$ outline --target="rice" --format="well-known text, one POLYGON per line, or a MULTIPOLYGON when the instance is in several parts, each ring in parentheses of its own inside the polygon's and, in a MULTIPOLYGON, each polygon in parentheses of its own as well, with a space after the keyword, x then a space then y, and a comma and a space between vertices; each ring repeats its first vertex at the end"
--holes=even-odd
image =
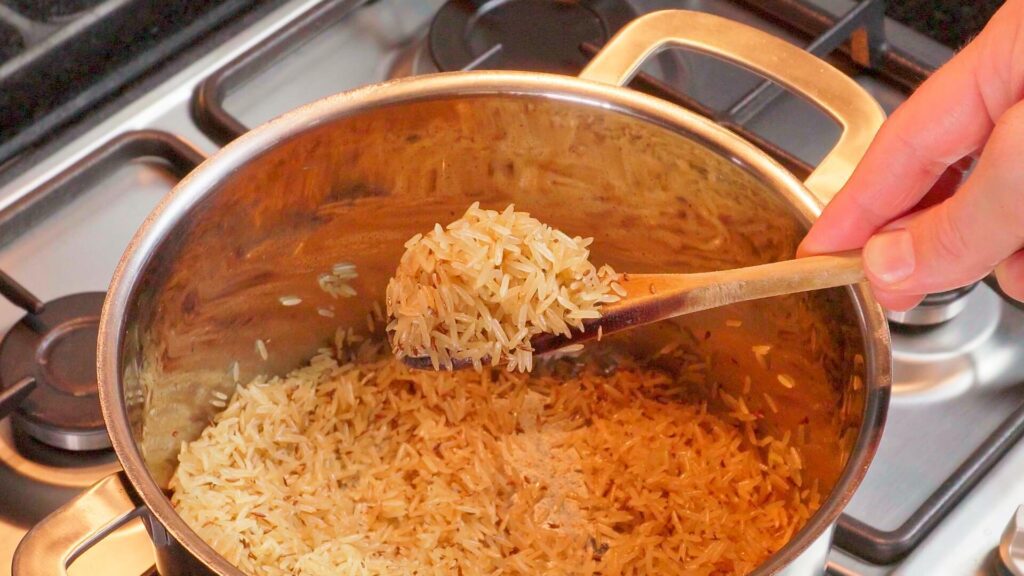
POLYGON ((374 356, 382 346, 339 329, 339 344, 285 377, 259 377, 239 389, 198 439, 181 446, 179 465, 171 481, 172 504, 193 529, 231 562, 252 576, 352 574, 745 574, 779 549, 812 514, 819 500, 816 485, 801 488, 802 457, 786 435, 781 439, 755 433, 752 425, 709 413, 705 405, 680 403, 675 396, 675 381, 663 372, 625 363, 610 374, 592 367, 567 380, 539 370, 533 376, 499 370, 432 372, 411 370, 395 359, 374 356))
POLYGON ((503 211, 483 210, 475 202, 461 218, 443 228, 437 224, 429 234, 417 234, 405 244, 406 251, 387 289, 388 332, 397 357, 429 357, 435 367, 451 368, 453 360, 470 360, 481 370, 485 361, 507 363, 509 370, 528 371, 532 365, 531 337, 544 332, 572 336, 573 331, 584 331, 586 321, 600 318, 599 305, 616 301, 626 293, 613 269, 606 265, 599 269, 589 262, 589 238, 571 237, 509 206, 503 211))
POLYGON ((322 274, 318 277, 318 284, 321 289, 333 298, 341 297, 346 298, 356 296, 357 292, 350 282, 358 277, 355 264, 349 263, 338 263, 333 265, 330 272, 322 274))
POLYGON ((772 347, 769 345, 757 345, 752 347, 752 350, 759 365, 764 368, 768 368, 768 363, 767 358, 770 351, 772 347))
POLYGON ((255 349, 257 353, 264 362, 269 359, 268 350, 265 342, 261 339, 257 339, 255 342, 255 349))

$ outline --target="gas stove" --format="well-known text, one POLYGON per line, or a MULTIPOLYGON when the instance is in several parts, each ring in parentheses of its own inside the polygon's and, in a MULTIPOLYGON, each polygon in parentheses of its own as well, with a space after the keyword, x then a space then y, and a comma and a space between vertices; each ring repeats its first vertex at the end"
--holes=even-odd
MULTIPOLYGON (((881 2, 774 0, 615 0, 478 2, 470 0, 295 0, 279 5, 189 55, 194 58, 118 101, 116 111, 0 172, 0 271, 0 291, 21 304, 0 302, 0 331, 9 333, 0 346, 0 402, 18 406, 0 425, 0 575, 9 573, 13 551, 24 532, 55 508, 119 466, 96 418, 92 344, 98 302, 129 239, 151 209, 181 177, 219 147, 251 127, 311 100, 386 79, 445 70, 518 68, 574 74, 624 22, 650 10, 678 8, 711 12, 752 24, 829 58, 892 111, 929 72, 953 55, 949 49, 883 17, 881 2), (41 313, 25 316, 41 302, 41 313)), ((1017 442, 1024 430, 1024 312, 984 284, 936 297, 912 314, 893 316, 894 386, 889 420, 875 461, 838 525, 827 571, 836 575, 996 574, 999 540, 1024 496, 1024 445, 1017 442)), ((839 132, 823 114, 746 72, 694 54, 670 52, 653 61, 633 85, 714 118, 758 144, 799 176, 821 159, 839 132)), ((70 574, 124 576, 152 573, 152 551, 144 529, 137 521, 121 529, 73 563, 70 574)))

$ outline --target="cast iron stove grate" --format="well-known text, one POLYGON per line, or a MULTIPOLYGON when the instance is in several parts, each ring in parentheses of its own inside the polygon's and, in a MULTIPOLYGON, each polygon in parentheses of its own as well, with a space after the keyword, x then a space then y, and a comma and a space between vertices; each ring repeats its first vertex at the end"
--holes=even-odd
POLYGON ((216 28, 255 6, 260 0, 164 0, 157 2, 146 0, 0 0, 0 165, 36 144, 65 124, 83 115, 171 56, 176 54, 216 28))

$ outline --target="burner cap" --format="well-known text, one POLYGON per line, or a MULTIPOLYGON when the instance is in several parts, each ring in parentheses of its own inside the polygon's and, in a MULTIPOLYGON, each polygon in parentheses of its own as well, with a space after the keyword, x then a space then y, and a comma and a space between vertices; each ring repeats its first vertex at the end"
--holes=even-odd
POLYGON ((99 320, 105 293, 78 293, 47 302, 41 314, 26 316, 7 333, 0 344, 0 386, 5 388, 28 376, 35 377, 36 387, 20 405, 12 416, 12 423, 40 442, 56 447, 74 451, 105 449, 111 447, 100 409, 96 371, 96 351, 99 320))
POLYGON ((967 304, 966 296, 970 294, 978 283, 974 283, 951 291, 928 295, 918 306, 906 311, 886 311, 886 315, 889 320, 903 327, 918 328, 928 328, 940 325, 954 318, 962 312, 967 304))
POLYGON ((439 11, 431 25, 429 36, 429 48, 438 68, 443 71, 482 69, 526 70, 568 74, 577 74, 590 59, 579 48, 585 42, 602 45, 617 31, 637 15, 626 0, 493 0, 486 2, 475 0, 449 0, 439 11))

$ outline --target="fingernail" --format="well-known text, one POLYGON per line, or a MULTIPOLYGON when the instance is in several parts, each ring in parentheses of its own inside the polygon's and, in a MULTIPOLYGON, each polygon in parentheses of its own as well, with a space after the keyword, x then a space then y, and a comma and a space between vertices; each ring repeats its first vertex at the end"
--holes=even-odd
POLYGON ((863 251, 863 255, 866 267, 873 276, 884 283, 890 285, 895 284, 907 278, 915 271, 915 260, 912 236, 908 230, 900 229, 877 234, 868 240, 863 251))

